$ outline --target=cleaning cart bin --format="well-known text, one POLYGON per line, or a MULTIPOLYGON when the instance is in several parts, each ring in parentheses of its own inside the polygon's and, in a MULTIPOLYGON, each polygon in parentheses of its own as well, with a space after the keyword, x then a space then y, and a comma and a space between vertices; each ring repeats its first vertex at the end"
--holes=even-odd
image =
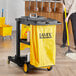
POLYGON ((56 31, 56 26, 57 24, 61 24, 61 23, 57 21, 52 19, 48 19, 44 17, 39 16, 35 17, 25 16, 26 17, 17 18, 16 21, 17 22, 16 33, 17 34, 16 37, 17 42, 16 47, 17 45, 16 53, 15 57, 9 56, 8 58, 8 62, 9 64, 11 60, 13 62, 15 63, 19 66, 24 66, 24 71, 25 73, 29 72, 29 71, 31 67, 29 66, 33 66, 35 68, 47 68, 49 72, 49 70, 51 70, 53 65, 55 65, 56 51, 56 45, 55 41, 56 31), (30 42, 27 42, 27 39, 20 39, 20 24, 24 24, 30 26, 30 42), (29 57, 28 53, 26 56, 21 56, 20 53, 20 43, 21 43, 25 44, 30 45, 30 59, 29 61, 29 57))
POLYGON ((11 36, 12 34, 12 26, 8 25, 3 25, 1 26, 0 27, 0 36, 4 37, 7 36, 11 36))

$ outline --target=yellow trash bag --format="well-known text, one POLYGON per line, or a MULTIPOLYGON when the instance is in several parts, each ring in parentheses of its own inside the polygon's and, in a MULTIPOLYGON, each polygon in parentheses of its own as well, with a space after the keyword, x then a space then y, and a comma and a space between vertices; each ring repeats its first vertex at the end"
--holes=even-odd
MULTIPOLYGON (((27 32, 30 31, 30 26, 29 26, 22 24, 21 33, 21 39, 27 39, 27 32)), ((20 50, 24 50, 26 48, 30 48, 30 45, 25 44, 21 43, 20 44, 20 50)))
POLYGON ((27 39, 27 32, 30 31, 30 26, 29 26, 22 24, 21 35, 21 39, 27 39))
POLYGON ((38 26, 32 25, 30 25, 30 64, 36 67, 43 67, 48 66, 55 65, 56 50, 55 35, 56 37, 56 25, 38 25, 40 26, 36 25, 38 26))

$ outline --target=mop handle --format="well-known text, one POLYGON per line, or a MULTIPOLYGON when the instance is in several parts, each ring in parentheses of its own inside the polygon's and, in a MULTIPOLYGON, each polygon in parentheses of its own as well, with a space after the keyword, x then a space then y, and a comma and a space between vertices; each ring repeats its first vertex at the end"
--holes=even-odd
POLYGON ((37 4, 37 0, 36 1, 36 11, 38 6, 37 4))
POLYGON ((31 4, 31 0, 29 0, 29 9, 30 11, 31 4))
MULTIPOLYGON (((68 23, 66 21, 66 29, 67 35, 67 39, 68 47, 70 45, 69 40, 69 36, 68 27, 68 23)), ((66 10, 66 8, 64 8, 65 14, 65 19, 67 17, 66 10)))
POLYGON ((49 2, 49 12, 50 10, 50 0, 49 2))
POLYGON ((54 12, 56 12, 56 0, 55 1, 54 12))
POLYGON ((41 11, 42 9, 43 11, 43 0, 42 1, 41 11))
POLYGON ((4 13, 4 9, 2 9, 2 18, 4 15, 3 16, 4 13))

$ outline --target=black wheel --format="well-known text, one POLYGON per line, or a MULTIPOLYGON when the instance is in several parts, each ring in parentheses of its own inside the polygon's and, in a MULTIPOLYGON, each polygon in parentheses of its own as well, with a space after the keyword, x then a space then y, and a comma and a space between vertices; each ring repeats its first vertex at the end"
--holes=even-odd
POLYGON ((13 38, 13 36, 10 36, 11 41, 13 38))
POLYGON ((1 39, 5 40, 7 38, 4 37, 1 39))
POLYGON ((10 64, 10 60, 8 60, 8 64, 10 64))
POLYGON ((49 71, 51 71, 53 67, 51 66, 46 69, 49 71))
POLYGON ((28 64, 24 64, 24 72, 27 73, 29 72, 29 68, 28 64))

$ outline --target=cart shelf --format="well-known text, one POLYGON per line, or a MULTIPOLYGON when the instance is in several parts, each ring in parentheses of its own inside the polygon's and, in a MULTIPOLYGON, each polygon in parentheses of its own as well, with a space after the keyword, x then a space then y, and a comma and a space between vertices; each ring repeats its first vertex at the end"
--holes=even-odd
MULTIPOLYGON (((8 64, 10 64, 10 60, 11 61, 15 63, 19 66, 22 67, 24 64, 26 59, 27 62, 27 56, 19 56, 21 57, 13 56, 15 57, 8 56, 8 64)), ((29 62, 28 61, 28 63, 29 63, 29 62)))
POLYGON ((30 42, 27 42, 27 39, 20 39, 20 43, 21 42, 25 44, 30 45, 30 42))

